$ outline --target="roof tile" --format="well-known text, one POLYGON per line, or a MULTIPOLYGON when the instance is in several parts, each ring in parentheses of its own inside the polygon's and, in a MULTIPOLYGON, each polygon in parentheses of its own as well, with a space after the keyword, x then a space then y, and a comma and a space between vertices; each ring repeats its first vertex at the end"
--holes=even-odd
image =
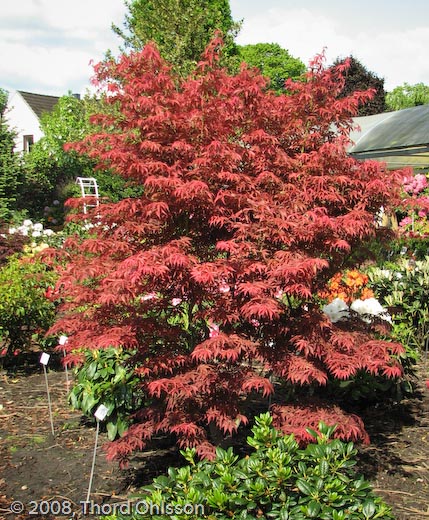
POLYGON ((23 91, 18 91, 27 103, 37 116, 40 120, 41 115, 45 112, 51 112, 54 108, 60 98, 55 96, 45 95, 36 94, 23 91))

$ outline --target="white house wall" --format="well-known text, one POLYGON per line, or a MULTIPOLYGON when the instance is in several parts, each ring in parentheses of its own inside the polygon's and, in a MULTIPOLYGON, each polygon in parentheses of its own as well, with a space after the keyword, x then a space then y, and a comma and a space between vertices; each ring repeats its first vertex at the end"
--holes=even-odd
POLYGON ((8 102, 8 111, 6 115, 8 126, 17 133, 15 151, 24 151, 24 135, 32 135, 35 143, 44 135, 40 128, 40 124, 36 115, 23 98, 20 93, 16 91, 10 94, 8 102))

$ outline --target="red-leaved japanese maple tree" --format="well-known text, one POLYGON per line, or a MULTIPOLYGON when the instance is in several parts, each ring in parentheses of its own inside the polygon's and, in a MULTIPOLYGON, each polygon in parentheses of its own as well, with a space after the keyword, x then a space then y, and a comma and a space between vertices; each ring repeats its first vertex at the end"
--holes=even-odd
MULTIPOLYGON (((101 205, 92 213, 93 237, 82 241, 71 237, 63 247, 67 260, 57 287, 63 299, 59 319, 50 333, 68 333, 68 361, 78 363, 81 349, 101 349, 112 345, 138 351, 132 361, 150 403, 139 411, 124 436, 110 445, 108 455, 122 460, 159 432, 175 433, 180 446, 195 446, 202 457, 214 453, 208 425, 230 434, 247 421, 243 398, 257 391, 266 397, 274 392, 273 381, 286 381, 301 386, 326 384, 329 378, 347 379, 361 371, 397 378, 403 373, 395 356, 403 350, 399 344, 378 340, 370 326, 355 319, 334 324, 321 311, 315 297, 333 273, 340 269, 354 248, 376 233, 374 217, 381 207, 396 201, 400 179, 377 162, 358 162, 345 153, 353 115, 371 93, 357 93, 345 99, 336 98, 343 85, 343 65, 336 69, 324 69, 322 56, 314 60, 304 82, 287 82, 287 95, 278 96, 267 89, 267 81, 255 71, 244 68, 233 77, 218 66, 220 39, 212 40, 195 72, 185 80, 176 79, 153 45, 147 44, 143 51, 96 67, 97 81, 106 88, 106 103, 112 108, 94 118, 94 133, 70 147, 95 159, 98 166, 144 187, 144 196, 101 205)), ((353 440, 367 437, 360 418, 341 413, 340 408, 277 403, 273 410, 278 426, 286 423, 288 431, 303 432, 321 416, 328 422, 339 422, 338 434, 353 440)))

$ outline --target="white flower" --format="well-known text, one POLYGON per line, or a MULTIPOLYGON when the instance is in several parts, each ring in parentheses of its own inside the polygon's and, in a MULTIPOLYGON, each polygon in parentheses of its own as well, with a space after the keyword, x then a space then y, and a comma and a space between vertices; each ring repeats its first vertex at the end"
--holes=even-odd
POLYGON ((34 223, 33 229, 36 231, 42 231, 43 229, 43 225, 40 223, 36 223, 35 225, 34 223))
POLYGON ((215 323, 210 319, 209 319, 207 324, 209 329, 209 338, 214 338, 218 336, 219 336, 219 325, 215 323))
POLYGON ((52 236, 54 233, 55 232, 51 229, 47 229, 43 230, 43 235, 48 236, 52 236))
POLYGON ((361 315, 361 319, 367 323, 371 323, 372 319, 368 316, 377 316, 387 321, 391 322, 391 318, 387 311, 382 306, 377 299, 373 298, 368 298, 370 299, 362 300, 358 299, 353 302, 350 308, 357 313, 361 315))
POLYGON ((22 226, 18 228, 18 231, 24 236, 28 236, 28 228, 23 226, 22 226))
POLYGON ((23 221, 23 226, 27 227, 31 227, 33 224, 31 220, 27 219, 23 221))
POLYGON ((39 237, 43 234, 39 231, 33 231, 32 233, 32 237, 39 237))
POLYGON ((147 301, 158 298, 155 292, 150 292, 152 293, 148 293, 141 297, 140 299, 142 302, 145 301, 147 301))
POLYGON ((349 316, 349 309, 346 303, 340 298, 336 298, 330 304, 323 306, 322 310, 330 319, 334 323, 343 319, 347 319, 349 316))
POLYGON ((392 272, 390 270, 384 269, 380 269, 379 273, 381 277, 383 277, 389 279, 391 278, 392 272))
POLYGON ((225 294, 229 292, 230 290, 230 289, 229 285, 224 282, 222 282, 219 286, 219 290, 220 292, 225 294))
POLYGON ((9 228, 9 234, 15 234, 17 231, 18 230, 14 227, 10 227, 12 228, 9 228))

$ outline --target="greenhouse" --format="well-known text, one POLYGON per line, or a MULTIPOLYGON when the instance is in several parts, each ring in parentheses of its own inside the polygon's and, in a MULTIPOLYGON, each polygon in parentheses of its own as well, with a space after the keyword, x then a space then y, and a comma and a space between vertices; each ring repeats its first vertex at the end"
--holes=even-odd
POLYGON ((429 104, 402 110, 354 118, 354 122, 360 127, 351 133, 351 138, 354 144, 349 150, 350 154, 358 159, 374 159, 386 162, 389 169, 395 169, 410 166, 421 171, 429 170, 429 104))

